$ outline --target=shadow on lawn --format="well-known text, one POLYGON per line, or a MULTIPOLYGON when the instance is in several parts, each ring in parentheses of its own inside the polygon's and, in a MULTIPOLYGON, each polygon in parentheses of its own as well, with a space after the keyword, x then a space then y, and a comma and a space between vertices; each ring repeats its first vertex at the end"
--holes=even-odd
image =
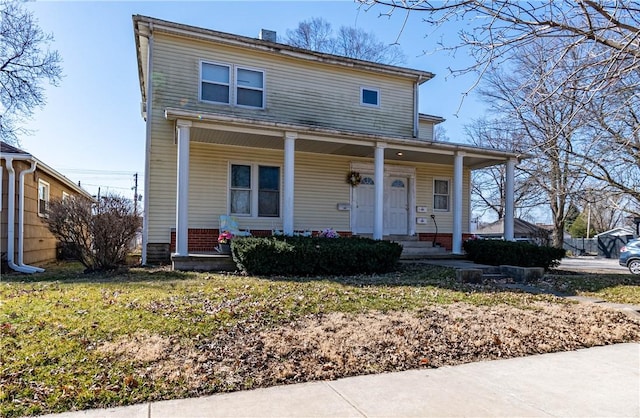
MULTIPOLYGON (((390 286, 435 287, 454 291, 469 292, 545 293, 569 296, 584 292, 595 292, 608 288, 623 285, 640 286, 640 277, 626 274, 608 274, 578 273, 569 271, 551 270, 540 280, 520 286, 513 286, 503 279, 486 280, 481 284, 462 283, 456 279, 455 269, 431 265, 417 264, 403 264, 395 271, 383 274, 373 274, 346 276, 253 276, 260 280, 276 282, 293 282, 302 283, 322 281, 328 281, 354 287, 386 287, 390 286)), ((172 271, 169 266, 149 267, 125 267, 114 271, 85 273, 83 265, 73 262, 56 262, 45 266, 45 272, 31 275, 16 273, 3 274, 1 282, 115 283, 183 280, 214 275, 229 275, 233 277, 242 277, 241 273, 194 272, 172 271)))
POLYGON ((19 282, 24 283, 47 282, 76 283, 108 283, 162 281, 181 280, 195 277, 198 273, 190 272, 172 271, 169 266, 149 267, 128 267, 124 266, 118 270, 105 271, 85 272, 84 266, 76 262, 56 262, 42 266, 46 269, 43 273, 27 274, 12 272, 5 274, 3 272, 1 282, 19 282))
POLYGON ((543 289, 550 289, 563 294, 572 296, 582 292, 597 292, 609 288, 620 286, 640 286, 640 276, 625 274, 608 274, 579 272, 556 270, 551 270, 540 280, 534 283, 534 285, 543 289))

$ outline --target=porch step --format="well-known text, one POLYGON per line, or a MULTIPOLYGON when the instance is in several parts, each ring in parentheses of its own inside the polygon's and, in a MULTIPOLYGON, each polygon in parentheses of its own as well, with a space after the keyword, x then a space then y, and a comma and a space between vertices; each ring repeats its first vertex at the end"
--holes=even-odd
POLYGON ((185 256, 171 255, 172 270, 189 271, 236 271, 237 267, 230 255, 214 254, 197 254, 198 253, 185 256))
POLYGON ((416 240, 397 240, 393 241, 403 246, 403 250, 400 258, 404 260, 412 259, 433 258, 446 256, 448 253, 444 247, 433 247, 432 242, 428 241, 420 241, 416 240))

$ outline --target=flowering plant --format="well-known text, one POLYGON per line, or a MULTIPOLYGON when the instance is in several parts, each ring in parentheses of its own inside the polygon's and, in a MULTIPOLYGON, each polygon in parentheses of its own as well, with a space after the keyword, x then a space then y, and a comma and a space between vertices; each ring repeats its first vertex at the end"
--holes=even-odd
POLYGON ((354 187, 360 184, 362 179, 361 178, 361 174, 355 171, 352 171, 348 174, 347 179, 347 183, 348 183, 353 187, 354 187))
POLYGON ((320 237, 329 238, 339 238, 340 236, 336 231, 330 228, 328 228, 319 232, 318 236, 320 237))
POLYGON ((231 232, 227 231, 224 231, 220 233, 218 237, 218 243, 225 244, 229 243, 233 237, 233 235, 231 232))

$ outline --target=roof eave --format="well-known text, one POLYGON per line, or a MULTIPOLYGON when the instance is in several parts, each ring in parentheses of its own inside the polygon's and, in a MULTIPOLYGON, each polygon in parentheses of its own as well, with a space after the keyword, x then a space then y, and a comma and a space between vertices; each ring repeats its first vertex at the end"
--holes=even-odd
POLYGON ((139 23, 153 26, 153 30, 178 35, 189 36, 230 45, 259 50, 266 52, 276 53, 295 58, 354 68, 367 71, 390 74, 418 79, 420 84, 436 76, 431 72, 350 58, 336 55, 317 52, 284 44, 202 28, 168 21, 141 15, 133 15, 134 29, 140 30, 139 23))

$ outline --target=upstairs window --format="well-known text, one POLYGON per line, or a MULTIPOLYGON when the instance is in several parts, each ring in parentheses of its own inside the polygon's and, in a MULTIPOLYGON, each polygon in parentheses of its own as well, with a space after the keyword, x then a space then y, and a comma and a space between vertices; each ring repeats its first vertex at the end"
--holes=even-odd
POLYGON ((264 108, 264 71, 238 67, 234 65, 230 65, 206 62, 201 62, 200 85, 200 100, 211 103, 241 106, 255 108, 264 108))
POLYGON ((38 180, 38 216, 47 216, 49 206, 50 190, 50 184, 42 180, 38 180))
POLYGON ((379 107, 379 90, 375 89, 362 87, 361 90, 361 105, 366 106, 375 107, 379 107))
POLYGON ((236 104, 239 105, 260 108, 264 107, 263 101, 264 95, 264 73, 261 71, 252 70, 241 68, 237 68, 236 75, 236 104))
POLYGON ((230 66, 202 62, 201 72, 201 100, 210 102, 228 104, 230 103, 230 66))
POLYGON ((433 207, 434 211, 449 211, 449 200, 450 202, 449 193, 450 195, 449 186, 449 180, 435 179, 434 182, 434 188, 433 207))

